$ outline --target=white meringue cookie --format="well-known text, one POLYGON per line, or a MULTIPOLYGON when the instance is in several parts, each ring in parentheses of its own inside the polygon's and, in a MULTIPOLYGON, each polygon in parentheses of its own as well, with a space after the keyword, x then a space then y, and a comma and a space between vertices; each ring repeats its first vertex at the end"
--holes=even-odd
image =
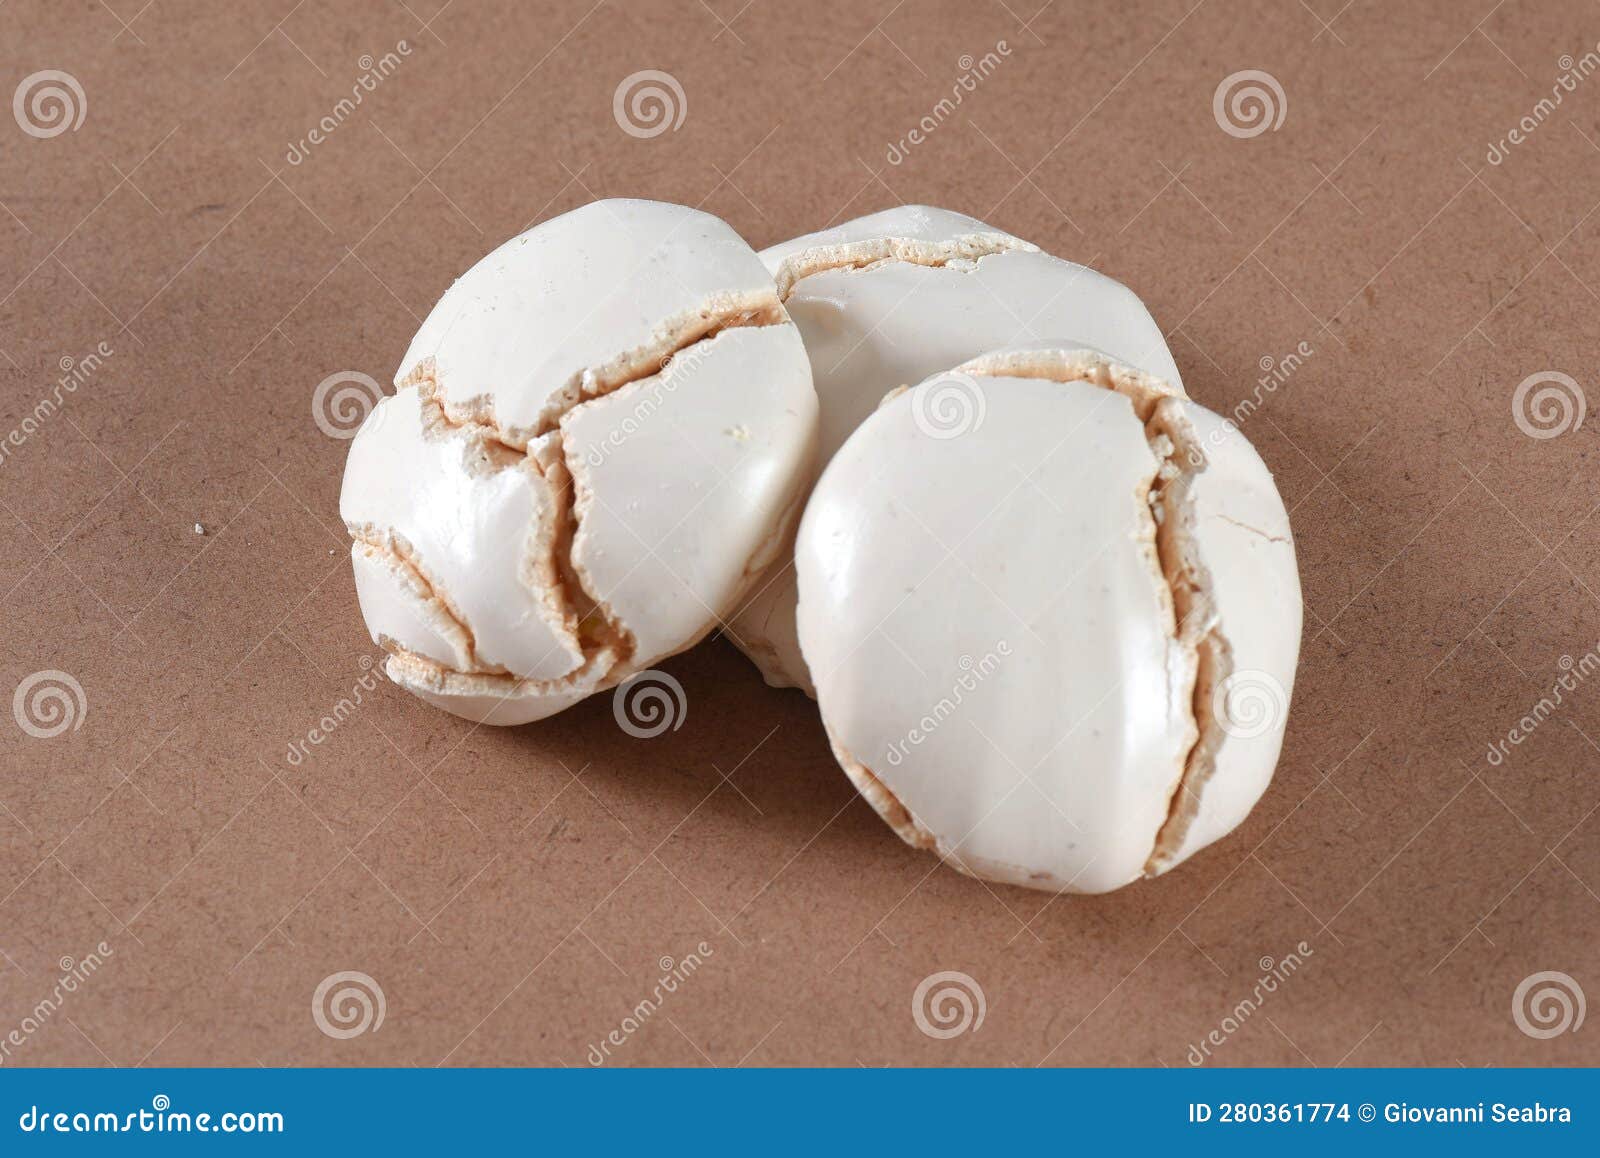
POLYGON ((385 669, 396 682, 446 710, 487 723, 512 724, 542 718, 692 645, 732 608, 785 541, 813 462, 817 408, 803 345, 759 257, 723 221, 694 209, 647 201, 600 201, 541 224, 487 255, 448 290, 419 330, 396 376, 397 394, 377 406, 351 444, 341 498, 363 612, 373 638, 391 654, 385 669))
MULTIPOLYGON (((1139 299, 1123 285, 1090 269, 1043 253, 1032 245, 964 215, 925 206, 901 206, 774 246, 761 252, 807 345, 821 407, 819 465, 823 465, 891 388, 912 384, 984 352, 1021 342, 1066 338, 1153 374, 1181 390, 1179 375, 1161 332, 1139 299)), ((759 666, 769 685, 798 687, 815 695, 794 636, 795 583, 787 554, 763 578, 730 624, 729 637, 759 666)))
POLYGON ((797 535, 798 635, 836 757, 861 792, 904 839, 979 877, 1046 890, 1097 893, 1163 872, 1237 826, 1266 788, 1279 752, 1298 654, 1302 606, 1288 517, 1266 466, 1238 432, 1163 381, 1065 343, 1042 343, 988 354, 888 398, 846 441, 815 486, 797 535))

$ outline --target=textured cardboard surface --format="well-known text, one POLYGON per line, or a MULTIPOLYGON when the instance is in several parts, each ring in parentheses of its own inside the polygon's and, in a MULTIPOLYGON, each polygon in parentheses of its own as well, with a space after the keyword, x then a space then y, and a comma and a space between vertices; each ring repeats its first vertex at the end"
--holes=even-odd
POLYGON ((1176 0, 1127 4, 438 3, 69 4, 14 0, 0 9, 0 96, 52 68, 81 87, 82 124, 50 137, 0 122, 0 436, 0 692, 52 670, 82 686, 68 731, 40 739, 0 714, 0 1059, 6 1064, 582 1064, 616 1030, 608 1064, 1188 1064, 1202 1043, 1220 1064, 1545 1064, 1600 1061, 1595 1025, 1537 1038, 1512 1015, 1519 984, 1547 970, 1599 995, 1600 556, 1595 417, 1547 438, 1515 394, 1529 376, 1560 372, 1569 403, 1594 390, 1600 274, 1600 86, 1596 11, 1580 3, 1358 5, 1176 0), (1277 780, 1242 830, 1163 879, 1100 898, 1057 898, 970 881, 901 845, 836 770, 808 701, 769 689, 723 640, 670 662, 689 695, 683 726, 651 741, 623 735, 604 696, 542 725, 496 732, 437 713, 371 674, 336 503, 346 444, 313 420, 317 384, 345 370, 387 381, 421 315, 475 258, 534 221, 610 194, 684 201, 721 214, 757 246, 898 202, 927 201, 968 212, 1127 282, 1154 311, 1197 400, 1242 419, 1292 507, 1308 613, 1294 708, 1277 780), (630 136, 612 114, 618 84, 645 68, 669 72, 684 92, 682 126, 653 137, 630 136), (947 1039, 919 1030, 913 994, 938 971, 963 972, 983 995, 983 1022, 947 1039), (325 1034, 311 1012, 319 984, 352 970, 383 993, 383 1023, 346 1039, 325 1034), (1281 124, 1248 137, 1213 106, 1224 78, 1252 68, 1276 80, 1281 124), (1487 752, 1546 697, 1569 663, 1569 689, 1497 763, 1487 752), (296 764, 288 750, 357 689, 363 704, 296 764), (701 964, 655 1007, 638 1008, 693 953, 701 964), (340 110, 372 69, 388 75, 340 110))

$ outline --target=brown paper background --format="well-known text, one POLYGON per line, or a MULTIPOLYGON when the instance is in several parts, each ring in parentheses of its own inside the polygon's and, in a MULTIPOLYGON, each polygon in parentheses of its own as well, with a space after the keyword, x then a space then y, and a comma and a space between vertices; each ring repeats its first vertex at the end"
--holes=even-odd
POLYGON ((88 704, 75 731, 35 740, 0 712, 0 1041, 53 992, 60 960, 109 946, 103 968, 3 1057, 5 1064, 579 1064, 653 989, 663 959, 710 947, 702 969, 614 1052, 614 1064, 1186 1064, 1186 1053, 1252 993, 1263 964, 1308 945, 1303 967, 1214 1052, 1221 1064, 1544 1064, 1600 1061, 1600 1025, 1538 1040, 1513 1022, 1512 993, 1529 974, 1556 969, 1600 995, 1600 679, 1582 684, 1498 767, 1485 754, 1600 637, 1599 417, 1548 439, 1518 429, 1512 393, 1528 375, 1559 370, 1593 395, 1600 275, 1600 79, 1586 78, 1543 116, 1534 107, 1600 38, 1594 5, 1522 0, 1486 5, 1162 0, 1139 3, 449 3, 8 2, 0 11, 0 97, 40 69, 70 72, 88 100, 81 128, 40 139, 0 114, 0 434, 20 428, 72 360, 107 342, 114 353, 0 464, 0 693, 49 668, 79 680, 88 704), (768 689, 724 640, 669 662, 689 694, 682 729, 648 742, 621 734, 604 695, 538 727, 486 730, 434 711, 386 684, 298 768, 284 752, 360 681, 368 657, 336 504, 346 443, 318 431, 311 393, 328 374, 355 369, 387 382, 416 324, 456 274, 526 225, 600 196, 644 196, 704 206, 759 246, 900 202, 931 202, 973 214, 1127 282, 1160 320, 1195 398, 1228 412, 1300 341, 1315 351, 1245 424, 1292 508, 1308 612, 1295 703, 1276 781, 1241 831, 1166 877, 1100 898, 1058 898, 970 881, 899 844, 837 772, 807 700, 768 689), (611 101, 623 76, 652 67, 674 75, 688 102, 681 129, 643 140, 620 130, 611 101), (967 973, 985 994, 982 1026, 946 1041, 919 1032, 910 1005, 918 982, 942 969, 967 973), (381 1029, 335 1041, 310 1016, 317 983, 343 969, 370 974, 386 998, 381 1029), (1270 72, 1287 98, 1280 128, 1243 139, 1218 127, 1212 94, 1242 69, 1270 72), (902 165, 884 154, 1002 39, 1012 53, 902 165), (298 166, 284 154, 402 39, 414 51, 298 166), (1535 129, 1493 166, 1487 146, 1535 114, 1535 129))

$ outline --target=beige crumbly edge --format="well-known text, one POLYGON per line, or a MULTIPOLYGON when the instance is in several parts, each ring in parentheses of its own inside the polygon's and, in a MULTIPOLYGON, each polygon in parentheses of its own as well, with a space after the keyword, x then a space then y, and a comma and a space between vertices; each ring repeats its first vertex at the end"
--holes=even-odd
POLYGON ((353 538, 352 555, 360 555, 382 562, 422 605, 432 612, 433 626, 461 652, 465 654, 476 671, 503 672, 503 668, 486 663, 478 653, 476 639, 463 613, 458 610, 444 589, 429 575, 409 542, 396 531, 376 528, 371 524, 359 524, 349 528, 353 538))
POLYGON ((860 795, 906 844, 916 849, 934 852, 946 864, 962 874, 978 879, 1000 876, 1016 881, 1029 880, 1035 887, 1052 882, 1050 874, 1031 871, 1024 866, 1006 862, 967 859, 953 848, 946 848, 931 831, 926 828, 882 780, 843 746, 824 722, 824 728, 836 760, 860 795))
MULTIPOLYGON (((384 669, 393 681, 413 690, 422 690, 441 695, 496 695, 503 703, 514 699, 602 691, 615 686, 634 674, 637 668, 608 651, 586 656, 582 667, 557 680, 535 681, 508 674, 454 671, 405 648, 387 637, 379 641, 389 655, 384 669)), ((727 602, 727 608, 739 605, 771 560, 775 549, 770 541, 759 544, 742 570, 740 580, 727 602), (768 563, 757 563, 764 553, 768 563)), ((726 608, 674 651, 649 659, 652 665, 695 647, 729 618, 726 608)), ((804 492, 798 485, 779 521, 776 541, 781 544, 784 533, 791 533, 801 509, 804 492)))
MULTIPOLYGON (((1199 555, 1191 490, 1194 478, 1206 465, 1202 442, 1183 413, 1181 388, 1090 352, 1043 348, 984 355, 954 369, 973 376, 1033 378, 1059 382, 1084 382, 1128 397, 1159 465, 1155 473, 1136 496, 1143 526, 1142 538, 1175 659, 1169 669, 1168 694, 1184 699, 1192 721, 1169 795, 1167 816, 1158 831, 1142 872, 1149 878, 1170 870, 1198 813, 1202 792, 1216 771, 1215 759, 1225 734, 1212 711, 1212 690, 1231 673, 1231 650, 1221 632, 1209 573, 1199 555)), ((829 735, 837 759, 859 792, 908 845, 935 850, 956 869, 967 871, 912 814, 887 785, 829 735)), ((889 392, 884 403, 908 389, 903 387, 889 392)))
POLYGON ((1157 521, 1156 548, 1160 569, 1169 588, 1190 691, 1190 711, 1194 721, 1194 736, 1168 804, 1168 814, 1143 870, 1147 878, 1159 875, 1178 863, 1179 853, 1199 811, 1203 791, 1216 772, 1216 758, 1225 734, 1213 710, 1213 689, 1232 672, 1232 651, 1222 631, 1210 574, 1200 556, 1192 491, 1196 475, 1205 467, 1199 454, 1200 440, 1176 401, 1162 400, 1146 428, 1172 449, 1161 469, 1166 473, 1176 462, 1201 463, 1186 471, 1180 468, 1152 489, 1151 510, 1157 521))
POLYGON ((1126 396, 1145 429, 1146 437, 1159 466, 1137 501, 1145 527, 1142 537, 1165 615, 1174 658, 1169 667, 1168 693, 1185 700, 1191 724, 1169 795, 1167 816, 1156 836, 1143 870, 1146 877, 1159 875, 1177 864, 1177 855, 1198 813, 1202 792, 1216 771, 1216 756, 1225 734, 1212 709, 1212 690, 1231 673, 1231 651, 1221 629, 1209 572, 1200 556, 1191 491, 1195 477, 1207 467, 1203 444, 1181 409, 1186 395, 1175 386, 1087 351, 1037 349, 982 356, 957 369, 975 375, 1042 378, 1060 382, 1083 381, 1126 396))
POLYGON ((883 237, 845 243, 814 246, 784 257, 774 275, 780 298, 787 301, 800 281, 816 274, 839 269, 862 269, 890 262, 898 262, 941 268, 970 262, 974 267, 980 258, 1006 252, 1039 252, 1038 247, 1014 237, 996 232, 979 232, 939 241, 890 237, 883 237))
POLYGON ((934 834, 917 820, 910 810, 872 770, 860 762, 837 738, 824 721, 824 727, 836 760, 858 792, 899 837, 909 846, 923 850, 938 850, 938 841, 934 834))
MULTIPOLYGON (((472 670, 455 669, 414 652, 385 635, 377 642, 390 654, 384 669, 393 681, 409 689, 443 695, 498 696, 505 700, 604 690, 633 674, 634 637, 594 590, 571 552, 587 497, 565 436, 564 420, 586 404, 628 386, 667 374, 679 355, 729 329, 790 324, 786 312, 772 293, 726 296, 660 325, 652 342, 576 374, 555 392, 531 427, 507 427, 497 420, 488 394, 461 401, 449 399, 431 356, 420 361, 396 388, 417 390, 424 408, 424 437, 461 437, 468 473, 490 475, 509 468, 527 470, 543 478, 555 502, 552 510, 532 529, 521 578, 546 610, 547 620, 581 656, 577 668, 556 680, 529 680, 482 660, 467 621, 399 533, 369 524, 349 524, 355 550, 373 551, 388 561, 412 590, 464 639, 472 670)), ((753 580, 752 564, 746 566, 740 590, 753 580)), ((685 648, 707 635, 716 622, 710 622, 685 648)), ((799 503, 791 497, 789 509, 797 515, 799 503)), ((775 551, 768 541, 756 551, 775 551)))

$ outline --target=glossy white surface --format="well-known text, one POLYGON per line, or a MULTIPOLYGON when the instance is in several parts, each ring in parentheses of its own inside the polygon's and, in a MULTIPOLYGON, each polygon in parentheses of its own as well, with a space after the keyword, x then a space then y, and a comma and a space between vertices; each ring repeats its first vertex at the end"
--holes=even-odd
POLYGON ((639 200, 601 200, 553 218, 504 243, 472 267, 447 290, 415 335, 396 375, 399 382, 428 357, 435 359, 446 403, 453 408, 472 408, 479 400, 491 407, 500 431, 520 446, 528 429, 611 374, 656 363, 687 320, 701 313, 769 304, 775 295, 771 279, 743 239, 717 217, 681 206, 639 200))
POLYGON ((397 394, 380 403, 351 444, 340 510, 356 541, 352 552, 362 610, 373 638, 390 651, 390 677, 440 707, 475 720, 508 725, 544 717, 694 644, 735 604, 786 535, 814 454, 816 401, 800 336, 784 316, 767 268, 723 222, 696 210, 650 202, 609 200, 546 222, 496 250, 455 283, 420 329, 397 377, 397 394))
POLYGON ((840 764, 902 837, 983 878, 1055 891, 1104 892, 1164 870, 1237 826, 1265 789, 1279 750, 1300 635, 1300 595, 1287 517, 1265 466, 1236 431, 1206 440, 1218 419, 1161 384, 1059 342, 1032 349, 1033 369, 1063 380, 995 373, 1004 361, 992 357, 969 364, 983 419, 953 437, 931 437, 917 411, 940 378, 888 400, 844 442, 813 491, 797 537, 798 635, 840 764), (1201 726, 1194 690, 1197 648, 1180 634, 1147 494, 1163 461, 1128 397, 1104 384, 1113 372, 1142 389, 1169 394, 1206 454, 1183 511, 1217 611, 1210 625, 1230 647, 1234 668, 1263 671, 1283 689, 1283 707, 1264 732, 1247 740, 1224 736, 1193 821, 1173 855, 1151 862, 1201 726))
MULTIPOLYGON (((1137 297, 1123 285, 1088 268, 1041 253, 1033 246, 964 215, 925 206, 902 206, 771 247, 760 255, 788 291, 786 304, 805 341, 821 406, 820 466, 825 464, 889 389, 910 384, 990 350, 1039 339, 1070 339, 1182 387, 1161 331, 1137 297)), ((732 621, 730 635, 775 686, 796 686, 815 694, 794 638, 795 573, 786 556, 764 577, 749 602, 732 621)))

